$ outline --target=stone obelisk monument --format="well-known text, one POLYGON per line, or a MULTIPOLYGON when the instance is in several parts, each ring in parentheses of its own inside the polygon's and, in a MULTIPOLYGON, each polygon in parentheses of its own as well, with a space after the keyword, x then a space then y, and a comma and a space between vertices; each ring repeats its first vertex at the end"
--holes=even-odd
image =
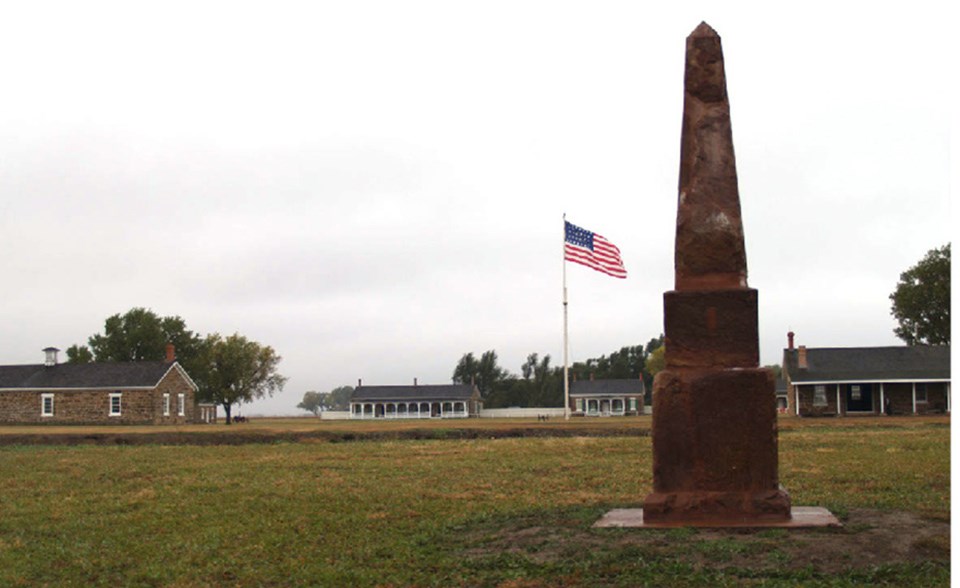
POLYGON ((691 524, 702 522, 741 524, 753 521, 785 521, 791 518, 790 497, 779 487, 774 379, 771 371, 759 368, 758 291, 747 286, 747 267, 729 108, 720 38, 710 26, 703 22, 687 37, 678 207, 675 249, 675 290, 664 293, 665 369, 655 377, 653 397, 653 457, 654 489, 643 504, 644 523, 691 524))

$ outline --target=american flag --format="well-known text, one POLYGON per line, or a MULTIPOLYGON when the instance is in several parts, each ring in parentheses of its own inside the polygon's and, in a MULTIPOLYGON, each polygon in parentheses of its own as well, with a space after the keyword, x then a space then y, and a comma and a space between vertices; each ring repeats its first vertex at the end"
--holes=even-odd
POLYGON ((584 229, 565 221, 565 235, 564 260, 578 263, 617 278, 626 278, 627 274, 621 258, 619 249, 613 244, 600 235, 584 229))

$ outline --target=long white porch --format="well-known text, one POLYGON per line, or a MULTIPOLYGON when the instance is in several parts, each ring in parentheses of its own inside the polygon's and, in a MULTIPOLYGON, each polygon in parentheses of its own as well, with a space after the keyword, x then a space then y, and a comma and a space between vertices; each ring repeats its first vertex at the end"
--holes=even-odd
POLYGON ((440 418, 467 418, 469 415, 466 402, 460 401, 434 401, 430 402, 363 402, 351 403, 350 408, 351 419, 417 419, 440 418))

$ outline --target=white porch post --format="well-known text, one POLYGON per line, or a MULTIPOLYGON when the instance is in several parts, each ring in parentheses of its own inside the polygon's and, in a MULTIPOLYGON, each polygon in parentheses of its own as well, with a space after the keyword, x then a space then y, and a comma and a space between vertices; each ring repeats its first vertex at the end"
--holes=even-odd
POLYGON ((880 414, 886 414, 885 407, 885 396, 884 385, 881 381, 880 386, 880 414))
POLYGON ((951 386, 950 382, 946 382, 946 409, 949 414, 951 411, 951 386))
POLYGON ((912 410, 913 414, 916 414, 917 410, 916 389, 916 382, 912 382, 912 410))
POLYGON ((798 385, 794 385, 795 397, 795 410, 796 416, 800 416, 800 396, 799 391, 800 387, 798 385))
POLYGON ((837 408, 837 415, 841 415, 841 397, 840 390, 841 388, 840 384, 837 384, 836 394, 837 408))

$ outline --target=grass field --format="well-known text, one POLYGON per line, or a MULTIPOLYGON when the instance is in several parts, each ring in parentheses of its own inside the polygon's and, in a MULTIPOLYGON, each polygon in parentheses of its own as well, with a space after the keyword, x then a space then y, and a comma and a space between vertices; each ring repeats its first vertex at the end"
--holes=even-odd
MULTIPOLYGON (((274 432, 328 428, 359 433, 408 428, 480 427, 489 429, 582 426, 584 435, 556 437, 400 440, 363 440, 340 444, 317 440, 236 445, 0 446, 0 586, 392 586, 877 585, 948 585, 949 537, 938 531, 913 540, 903 530, 904 556, 884 562, 815 546, 856 544, 878 529, 863 516, 911 516, 919 530, 942 528, 949 519, 949 419, 933 418, 782 420, 780 443, 781 480, 796 504, 827 506, 848 522, 844 530, 732 533, 685 530, 660 531, 594 530, 589 526, 610 507, 637 507, 651 487, 650 438, 641 435, 589 436, 591 432, 649 427, 649 419, 606 419, 575 423, 462 421, 331 422, 297 419, 254 422, 228 430, 274 432), (800 558, 810 550, 836 562, 800 558)), ((17 427, 0 429, 0 435, 29 432, 17 427)), ((222 425, 197 428, 208 433, 228 429, 222 425)), ((121 427, 123 433, 154 433, 121 427)), ((41 427, 43 434, 57 434, 53 428, 41 427)))

